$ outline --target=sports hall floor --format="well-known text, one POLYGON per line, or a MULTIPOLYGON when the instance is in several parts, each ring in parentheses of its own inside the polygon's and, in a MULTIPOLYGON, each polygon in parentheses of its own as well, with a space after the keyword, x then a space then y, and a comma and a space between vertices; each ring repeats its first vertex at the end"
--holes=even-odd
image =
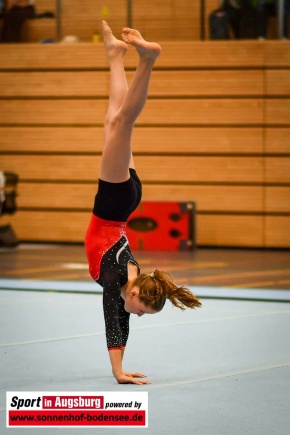
POLYGON ((124 368, 128 371, 140 371, 147 374, 152 384, 143 386, 117 384, 111 374, 105 342, 101 290, 89 277, 83 247, 78 245, 48 245, 24 244, 15 249, 0 248, 0 434, 83 434, 146 433, 150 434, 243 435, 288 435, 290 426, 290 250, 211 249, 199 248, 192 252, 135 252, 136 258, 145 272, 158 268, 170 271, 178 283, 186 283, 201 299, 203 306, 199 311, 181 311, 167 304, 160 314, 140 317, 131 316, 131 333, 126 351, 124 368), (116 428, 72 428, 68 429, 38 428, 6 429, 6 391, 80 391, 84 392, 123 391, 129 392, 149 391, 149 425, 148 429, 116 428))

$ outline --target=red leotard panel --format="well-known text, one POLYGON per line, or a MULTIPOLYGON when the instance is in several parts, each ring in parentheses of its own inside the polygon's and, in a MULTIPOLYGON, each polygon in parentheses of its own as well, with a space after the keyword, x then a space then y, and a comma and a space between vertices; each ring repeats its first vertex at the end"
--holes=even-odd
POLYGON ((86 234, 85 241, 85 247, 89 265, 90 276, 96 281, 99 279, 101 262, 103 256, 112 246, 120 240, 122 236, 126 236, 126 222, 111 221, 100 218, 93 214, 92 215, 86 234))

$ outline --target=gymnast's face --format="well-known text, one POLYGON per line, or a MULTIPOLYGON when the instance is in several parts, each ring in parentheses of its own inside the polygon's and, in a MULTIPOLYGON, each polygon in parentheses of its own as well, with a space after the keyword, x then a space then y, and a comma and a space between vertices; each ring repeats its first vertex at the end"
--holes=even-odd
POLYGON ((133 287, 126 295, 125 299, 124 300, 125 304, 124 305, 125 310, 129 313, 138 315, 139 317, 145 314, 154 314, 157 312, 151 308, 140 301, 139 294, 139 288, 137 287, 133 287))

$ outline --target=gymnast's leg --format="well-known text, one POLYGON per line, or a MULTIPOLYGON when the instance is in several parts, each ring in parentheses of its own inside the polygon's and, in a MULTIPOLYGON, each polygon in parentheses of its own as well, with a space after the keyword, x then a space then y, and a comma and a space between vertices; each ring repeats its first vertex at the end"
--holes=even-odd
POLYGON ((132 154, 131 142, 134 123, 141 112, 146 102, 151 74, 156 59, 159 55, 161 49, 159 45, 155 43, 146 42, 138 31, 127 28, 123 29, 122 37, 125 42, 117 40, 113 35, 107 23, 103 22, 103 31, 105 48, 109 59, 111 75, 110 78, 110 91, 109 106, 105 122, 105 141, 100 170, 100 178, 105 181, 109 182, 118 183, 123 182, 129 179, 129 167, 134 168, 134 164, 132 154), (139 55, 139 62, 130 86, 128 89, 123 63, 123 57, 127 49, 127 44, 134 45, 139 55))
POLYGON ((104 141, 106 144, 113 118, 122 105, 124 99, 128 89, 127 80, 124 69, 123 58, 127 51, 128 45, 124 42, 115 38, 111 30, 105 21, 102 22, 104 44, 110 67, 110 80, 109 103, 104 125, 104 141))

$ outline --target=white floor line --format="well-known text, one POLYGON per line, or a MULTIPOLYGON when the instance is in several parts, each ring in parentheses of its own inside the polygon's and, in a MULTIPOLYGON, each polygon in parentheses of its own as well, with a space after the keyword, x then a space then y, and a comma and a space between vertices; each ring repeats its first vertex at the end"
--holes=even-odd
MULTIPOLYGON (((245 288, 246 289, 226 288, 215 286, 193 286, 189 285, 188 288, 194 292, 199 298, 229 299, 246 300, 261 300, 286 302, 290 302, 290 289, 281 290, 261 289, 257 288, 253 289, 245 288)), ((77 281, 33 280, 11 279, 0 279, 0 290, 47 291, 79 293, 86 292, 97 294, 102 294, 102 288, 94 282, 86 281, 77 281)))
MULTIPOLYGON (((290 367, 290 362, 284 362, 286 363, 275 364, 277 365, 266 366, 249 369, 241 370, 234 371, 222 374, 216 375, 206 376, 198 378, 190 379, 182 381, 167 382, 163 384, 153 384, 149 386, 150 390, 152 389, 174 387, 202 382, 218 380, 227 378, 237 376, 245 375, 265 371, 290 367)), ((148 388, 148 385, 145 386, 148 388)))
POLYGON ((26 345, 37 344, 60 341, 78 339, 85 338, 97 336, 104 335, 104 331, 100 332, 90 333, 76 335, 74 336, 68 336, 51 338, 45 339, 41 339, 28 341, 18 342, 6 343, 0 344, 0 348, 3 347, 8 347, 26 345))
POLYGON ((147 325, 136 327, 131 328, 131 330, 135 330, 148 329, 160 327, 167 327, 183 325, 202 323, 207 323, 228 320, 233 320, 251 318, 259 317, 263 317, 271 315, 290 314, 290 310, 286 310, 288 311, 280 311, 251 314, 241 315, 236 316, 220 317, 208 319, 189 320, 189 321, 169 323, 157 324, 147 325))
MULTIPOLYGON (((248 315, 231 316, 225 317, 220 317, 208 319, 200 319, 192 320, 181 322, 152 324, 148 325, 132 327, 129 329, 132 331, 137 330, 152 329, 156 328, 182 326, 191 324, 206 323, 226 321, 243 319, 259 317, 263 317, 273 315, 290 314, 290 310, 286 311, 279 311, 263 313, 259 313, 248 315)), ((0 348, 3 347, 8 347, 15 346, 36 344, 59 341, 85 338, 103 335, 105 334, 105 331, 98 331, 100 332, 95 332, 70 336, 58 337, 43 339, 19 342, 5 343, 0 344, 0 348)))
MULTIPOLYGON (((217 375, 204 376, 199 378, 196 378, 180 381, 169 382, 157 384, 144 385, 145 388, 149 390, 165 388, 176 387, 198 383, 211 381, 220 380, 232 377, 246 375, 266 371, 286 368, 290 367, 290 362, 284 362, 286 363, 274 364, 276 365, 265 366, 249 369, 233 371, 217 375)), ((0 408, 1 413, 7 410, 4 408, 0 408)))

